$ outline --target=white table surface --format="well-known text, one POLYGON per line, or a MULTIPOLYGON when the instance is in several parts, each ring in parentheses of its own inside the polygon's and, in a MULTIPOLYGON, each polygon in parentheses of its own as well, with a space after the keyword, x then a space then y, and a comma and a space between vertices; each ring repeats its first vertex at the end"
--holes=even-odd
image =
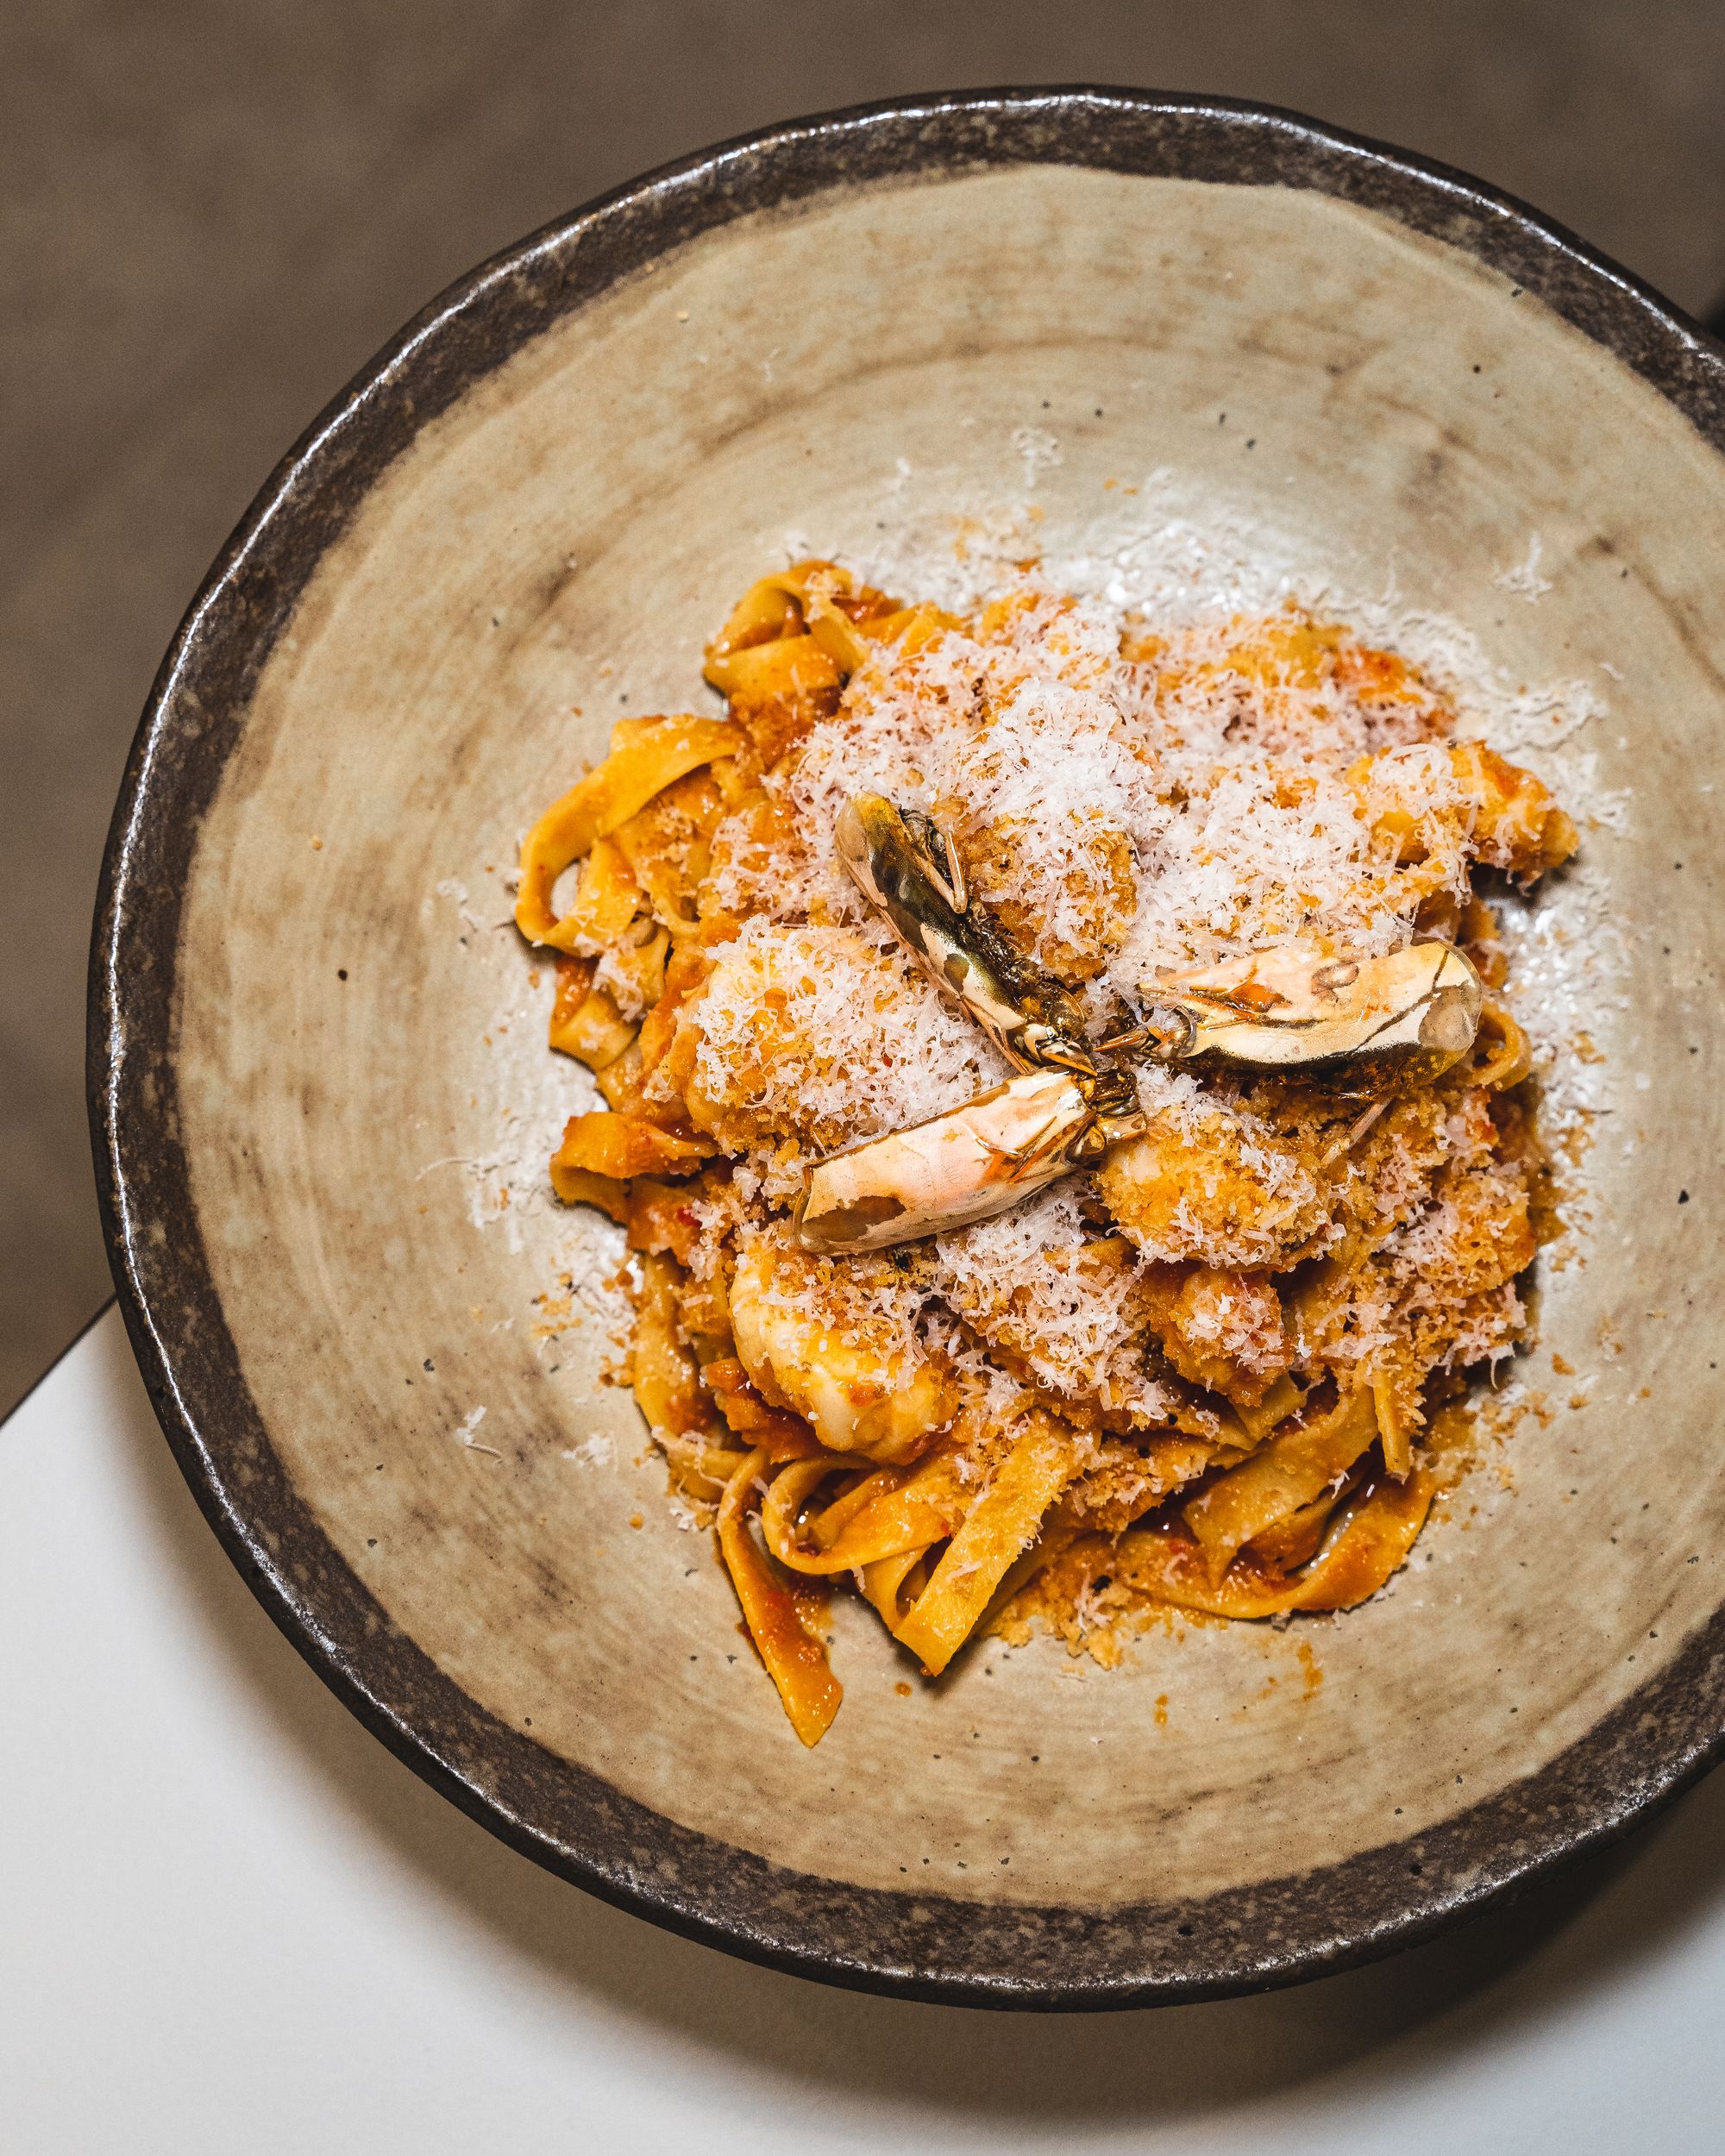
POLYGON ((470 2156, 530 2141, 535 2151, 1187 2151, 1424 2156, 1426 2152, 1717 2152, 1725 2146, 1725 1774, 1617 1853, 1512 1909, 1374 1968, 1258 1999, 1136 2015, 1025 2018, 854 1996, 742 1965, 602 1906, 511 1853, 419 1783, 348 1715, 263 1617, 199 1517, 149 1412, 117 1314, 110 1310, 0 1430, 0 2147, 18 2156, 470 2156))

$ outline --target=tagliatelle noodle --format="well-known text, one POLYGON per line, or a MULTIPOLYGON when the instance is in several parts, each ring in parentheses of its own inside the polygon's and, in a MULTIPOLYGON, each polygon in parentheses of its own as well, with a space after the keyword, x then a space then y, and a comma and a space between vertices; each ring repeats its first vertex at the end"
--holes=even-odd
POLYGON ((840 1705, 811 1595, 855 1589, 925 1671, 944 1671, 979 1630, 1047 1619, 1082 1641, 1103 1601, 1129 1625, 1163 1607, 1243 1621, 1354 1606, 1384 1587, 1413 1547, 1432 1502, 1438 1430, 1461 1411, 1465 1369, 1508 1353, 1527 1332, 1519 1280, 1554 1219, 1522 1032, 1479 865, 1527 886, 1574 848, 1576 830, 1537 779, 1465 735, 1453 703, 1402 657, 1300 611, 1158 626, 1028 580, 963 616, 887 598, 832 562, 803 561, 752 586, 706 654, 729 715, 624 721, 605 758, 538 820, 524 849, 518 922, 559 956, 551 1044, 590 1066, 607 1107, 574 1114, 550 1166, 556 1194, 624 1224, 637 1269, 631 1382, 679 1500, 711 1520, 749 1631, 800 1739, 818 1742, 840 1705), (994 1044, 909 960, 834 855, 837 812, 860 793, 938 819, 975 909, 1076 994, 1092 1044, 1138 1019, 1171 977, 1258 953, 1377 960, 1421 937, 1456 937, 1490 987, 1472 1049, 1450 1069, 1367 1100, 1335 1078, 1139 1064, 1143 1134, 996 1217, 892 1247, 825 1255, 799 1247, 791 1212, 813 1163, 851 1144, 958 1112, 1011 1075, 994 1044), (561 918, 553 889, 581 864, 561 918))

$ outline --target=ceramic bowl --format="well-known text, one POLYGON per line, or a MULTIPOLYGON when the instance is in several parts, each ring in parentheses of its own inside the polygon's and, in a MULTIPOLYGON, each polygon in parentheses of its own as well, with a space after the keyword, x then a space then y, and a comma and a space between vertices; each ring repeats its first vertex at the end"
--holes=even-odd
POLYGON ((271 478, 191 607, 146 710, 112 829, 95 942, 89 1083, 105 1220, 126 1319, 166 1432, 206 1514, 277 1623, 380 1738, 472 1815, 551 1870, 671 1927, 802 1974, 930 1999, 1057 2008, 1184 2000, 1292 1980, 1387 1951, 1626 1831, 1717 1755, 1725 1689, 1716 1363, 1722 1093, 1711 1060, 1721 921, 1714 830, 1725 647, 1725 360, 1658 297, 1530 211, 1458 175, 1272 110, 1081 89, 928 97, 777 128, 665 170, 524 241, 439 298, 333 404, 271 478), (865 555, 888 535, 1004 504, 1053 548, 1150 511, 1218 517, 1359 592, 1383 586, 1467 627, 1504 681, 1591 683, 1586 864, 1628 957, 1588 1025, 1601 1063, 1584 1238, 1545 1277, 1542 1344, 1521 1371, 1538 1411, 1502 1457, 1515 1490, 1458 1507, 1391 1590, 1341 1620, 1151 1633, 1108 1675, 1044 1642, 973 1651, 943 1683, 917 1684, 867 1613, 837 1613, 844 1712, 815 1752, 794 1742, 704 1537, 676 1526, 627 1393, 601 1384, 611 1239, 544 1196, 543 1155, 579 1076, 547 1050, 531 957, 505 924, 518 834, 625 714, 700 706, 699 646, 748 581, 792 548, 865 555))

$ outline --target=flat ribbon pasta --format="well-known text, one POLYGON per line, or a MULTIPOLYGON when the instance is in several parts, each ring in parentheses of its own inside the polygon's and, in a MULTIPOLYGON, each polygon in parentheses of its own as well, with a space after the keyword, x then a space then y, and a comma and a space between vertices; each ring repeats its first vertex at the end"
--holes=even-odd
POLYGON ((1201 1546, 1185 1538, 1141 1528, 1124 1536, 1112 1564, 1115 1576, 1157 1602, 1231 1619, 1260 1619, 1288 1612, 1352 1608, 1377 1591, 1405 1561, 1423 1524, 1433 1495, 1431 1477, 1418 1469, 1402 1482, 1385 1481, 1351 1501, 1318 1557, 1291 1580, 1279 1583, 1243 1562, 1216 1581, 1201 1546))
POLYGON ((737 754, 742 742, 734 724, 684 715, 622 723, 613 732, 612 754, 549 808, 533 827, 524 845, 515 919, 523 934, 535 943, 572 951, 584 931, 578 910, 560 920, 551 908, 554 887, 564 870, 639 812, 656 793, 704 764, 737 754))
POLYGON ((966 1517, 897 1633, 901 1643, 919 1657, 931 1675, 941 1671, 972 1630, 1006 1573, 1038 1531, 1044 1516, 1077 1470, 1076 1434, 1051 1417, 1033 1412, 1028 1427, 966 1517))
POLYGON ((1316 1501, 1327 1488, 1339 1482, 1376 1438, 1377 1432, 1372 1392, 1361 1387, 1326 1413, 1275 1435, 1240 1465, 1227 1471, 1184 1505, 1185 1522, 1201 1551, 1213 1581, 1220 1581, 1240 1550, 1290 1514, 1316 1501))
POLYGON ((868 1502, 855 1508, 826 1547, 809 1548, 795 1533, 796 1514, 810 1492, 833 1466, 856 1466, 843 1456, 827 1454, 827 1466, 813 1476, 791 1469, 778 1479, 763 1506, 762 1525, 770 1549, 788 1568, 816 1576, 862 1570, 880 1560, 907 1552, 918 1554, 953 1534, 964 1519, 969 1501, 950 1459, 937 1455, 891 1486, 876 1489, 868 1502))
POLYGON ((719 1506, 718 1529, 721 1552, 752 1639, 775 1686, 797 1736, 806 1747, 817 1744, 830 1726, 842 1701, 842 1687, 831 1670, 824 1647, 808 1633, 793 1596, 777 1581, 749 1532, 745 1513, 770 1462, 768 1446, 751 1450, 726 1485, 719 1506))
POLYGON ((552 1184, 567 1203, 588 1198, 589 1185, 571 1180, 566 1190, 564 1178, 569 1172, 619 1181, 639 1176, 685 1174, 712 1155, 715 1149, 706 1139, 683 1139, 638 1118, 608 1111, 593 1111, 572 1118, 566 1128, 562 1143, 549 1163, 552 1184))

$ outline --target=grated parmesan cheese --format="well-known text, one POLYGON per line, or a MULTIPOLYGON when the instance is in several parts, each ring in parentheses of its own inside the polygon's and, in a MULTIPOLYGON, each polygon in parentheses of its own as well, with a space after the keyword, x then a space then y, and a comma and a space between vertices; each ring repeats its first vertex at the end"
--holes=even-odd
POLYGON ((949 1009, 931 983, 905 959, 888 955, 848 926, 783 926, 759 914, 715 954, 713 971, 681 1022, 699 1040, 687 1096, 692 1114, 733 1150, 750 1155, 770 1196, 784 1196, 796 1187, 806 1161, 856 1139, 945 1112, 1010 1075, 998 1054, 974 1025, 949 1009))
MULTIPOLYGON (((954 1111, 1009 1074, 988 1039, 913 966, 842 869, 833 837, 846 798, 876 792, 933 816, 950 836, 978 908, 1074 990, 1097 1042, 1140 1015, 1172 973, 1293 941, 1360 957, 1396 951, 1419 933, 1463 936, 1494 984, 1507 960, 1558 1117, 1584 1125, 1603 1080, 1574 1080, 1560 1007, 1584 971, 1601 978, 1587 867, 1561 878, 1557 905, 1467 906, 1475 862, 1531 881, 1574 843, 1539 773, 1559 770, 1590 828, 1622 829, 1625 805, 1599 787, 1594 754, 1566 746, 1603 707, 1585 683, 1528 687, 1493 667, 1469 632, 1396 599, 1344 604, 1295 574, 1289 558, 1165 512, 1111 548, 1034 569, 1034 512, 967 519, 938 599, 906 607, 805 565, 743 602, 725 634, 769 643, 751 680, 819 680, 756 707, 733 695, 750 738, 687 869, 700 955, 648 1050, 643 1098, 712 1136, 722 1156, 680 1182, 644 1250, 674 1250, 673 1345, 723 1412, 716 1461, 685 1446, 695 1520, 744 1449, 798 1416, 841 1466, 930 1473, 941 1505, 1011 1486, 1003 1463, 1030 1426, 1057 1432, 1064 1490, 1041 1528, 1069 1553, 1079 1631, 1113 1609, 1077 1556, 1211 1473, 1225 1476, 1274 1430, 1368 1385, 1389 1472, 1425 1419, 1430 1373, 1500 1360, 1527 1332, 1515 1278, 1533 1259, 1540 1174, 1527 1094, 1489 1099, 1470 1074, 1372 1104, 1300 1079, 1136 1066, 1148 1132, 996 1218, 914 1244, 835 1260, 804 1251, 785 1213, 812 1161, 862 1138, 954 1111), (1533 778, 1490 751, 1527 747, 1533 778)), ((794 1570, 827 1467, 793 1466, 798 1498, 769 1527, 769 1546, 794 1570)), ((938 1510, 904 1595, 942 1595, 982 1564, 937 1562, 953 1517, 938 1510)), ((1303 1521, 1247 1545, 1251 1566, 1301 1568, 1313 1557, 1303 1521)), ((1061 454, 1051 436, 1019 429, 1027 489, 1061 454)), ((1500 583, 1531 600, 1543 592, 1538 543, 1500 583)), ((633 1018, 628 976, 605 951, 595 977, 633 1018)), ((929 593, 928 557, 879 581, 929 593)))

